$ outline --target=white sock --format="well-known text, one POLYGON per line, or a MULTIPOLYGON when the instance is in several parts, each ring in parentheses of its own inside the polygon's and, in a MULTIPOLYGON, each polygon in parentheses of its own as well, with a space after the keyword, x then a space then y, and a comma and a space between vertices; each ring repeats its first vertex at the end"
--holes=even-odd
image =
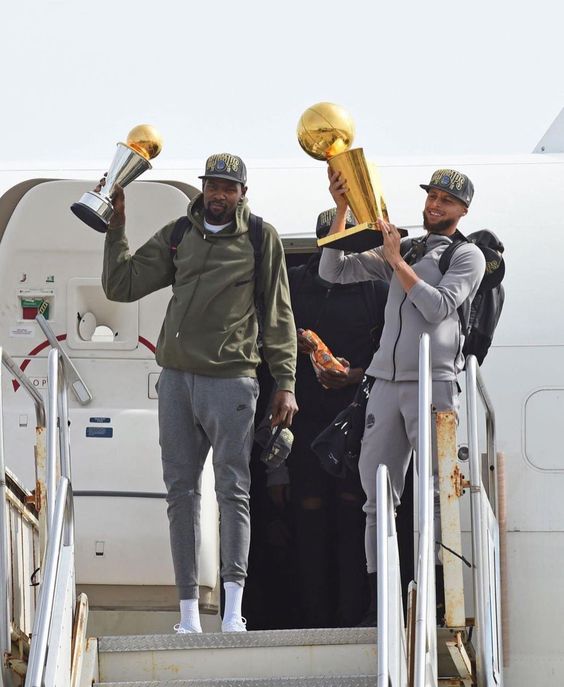
POLYGON ((235 582, 224 582, 225 598, 224 620, 233 617, 241 618, 242 609, 241 611, 242 601, 244 587, 235 582))
POLYGON ((200 617, 199 612, 199 600, 197 599, 190 599, 180 600, 180 609, 181 617, 180 624, 184 629, 191 628, 201 631, 200 617))

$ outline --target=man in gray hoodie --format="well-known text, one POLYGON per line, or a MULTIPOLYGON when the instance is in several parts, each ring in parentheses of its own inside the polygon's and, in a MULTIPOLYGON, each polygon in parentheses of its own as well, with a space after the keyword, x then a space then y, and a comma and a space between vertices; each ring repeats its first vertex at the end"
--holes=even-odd
MULTIPOLYGON (((367 517, 365 542, 372 603, 364 624, 375 625, 377 617, 376 554, 376 473, 378 465, 385 463, 389 470, 395 506, 399 505, 412 449, 416 449, 418 426, 418 340, 423 331, 429 334, 431 346, 433 407, 438 411, 458 410, 458 388, 456 378, 464 363, 462 353, 463 338, 457 308, 476 294, 485 270, 485 259, 479 247, 466 242, 454 252, 448 269, 443 275, 438 267, 441 255, 452 242, 459 220, 466 215, 474 193, 473 184, 466 175, 451 169, 441 169, 434 172, 429 183, 420 185, 427 193, 423 214, 426 236, 412 241, 408 251, 395 225, 382 221, 377 222, 383 234, 383 246, 360 254, 345 254, 339 250, 324 248, 318 272, 327 282, 344 283, 384 278, 390 285, 380 346, 366 372, 375 378, 366 413, 365 428, 359 465, 362 483, 367 499, 364 508, 367 517)), ((347 205, 345 194, 348 190, 346 180, 337 172, 330 176, 330 190, 338 209, 330 233, 344 230, 347 205)))

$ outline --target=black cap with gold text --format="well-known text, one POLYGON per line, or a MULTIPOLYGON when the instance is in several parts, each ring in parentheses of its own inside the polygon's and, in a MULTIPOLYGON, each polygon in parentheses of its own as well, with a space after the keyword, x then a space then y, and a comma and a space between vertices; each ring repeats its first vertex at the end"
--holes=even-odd
POLYGON ((245 164, 240 157, 227 153, 213 154, 208 158, 206 162, 204 175, 200 176, 200 179, 215 178, 219 178, 241 183, 244 187, 247 182, 247 172, 245 164))
POLYGON ((430 188, 435 188, 450 194, 459 200, 468 208, 474 195, 474 186, 470 179, 464 174, 452 169, 440 169, 434 171, 429 184, 420 184, 420 187, 428 192, 430 188))
MULTIPOLYGON (((337 212, 336 208, 332 208, 319 214, 316 225, 316 234, 318 238, 322 238, 327 235, 335 218, 337 212)), ((357 222, 350 208, 347 210, 346 221, 346 229, 356 226, 357 222)))

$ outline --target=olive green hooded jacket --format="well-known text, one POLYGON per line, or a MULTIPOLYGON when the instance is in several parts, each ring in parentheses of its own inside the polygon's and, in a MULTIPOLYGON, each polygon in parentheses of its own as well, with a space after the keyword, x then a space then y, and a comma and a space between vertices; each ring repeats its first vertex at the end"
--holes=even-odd
MULTIPOLYGON (((176 221, 168 223, 131 256, 124 228, 110 229, 106 235, 102 283, 107 297, 112 301, 131 302, 159 289, 172 285, 172 294, 157 343, 156 361, 162 366, 214 377, 255 377, 260 358, 257 343, 258 325, 254 299, 254 252, 248 233, 249 209, 245 198, 238 206, 234 220, 217 234, 205 230, 203 222, 203 197, 200 193, 190 204, 187 211, 192 228, 187 230, 173 258, 170 249, 170 238, 176 221)), ((263 355, 280 390, 294 391, 296 350, 296 336, 282 244, 275 229, 267 223, 263 223, 263 245, 259 284, 265 305, 263 329, 263 355)))

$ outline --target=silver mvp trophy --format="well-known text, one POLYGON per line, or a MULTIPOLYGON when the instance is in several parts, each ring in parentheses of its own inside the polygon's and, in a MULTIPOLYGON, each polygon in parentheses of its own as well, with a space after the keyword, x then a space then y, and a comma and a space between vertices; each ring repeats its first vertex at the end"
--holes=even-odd
POLYGON ((89 191, 82 195, 81 199, 71 206, 71 210, 75 215, 89 226, 97 231, 105 233, 114 210, 111 200, 116 184, 125 187, 144 172, 152 167, 149 161, 158 155, 162 148, 162 140, 160 135, 151 125, 140 125, 133 128, 128 134, 126 143, 119 142, 114 158, 108 171, 105 184, 100 191, 89 191))

